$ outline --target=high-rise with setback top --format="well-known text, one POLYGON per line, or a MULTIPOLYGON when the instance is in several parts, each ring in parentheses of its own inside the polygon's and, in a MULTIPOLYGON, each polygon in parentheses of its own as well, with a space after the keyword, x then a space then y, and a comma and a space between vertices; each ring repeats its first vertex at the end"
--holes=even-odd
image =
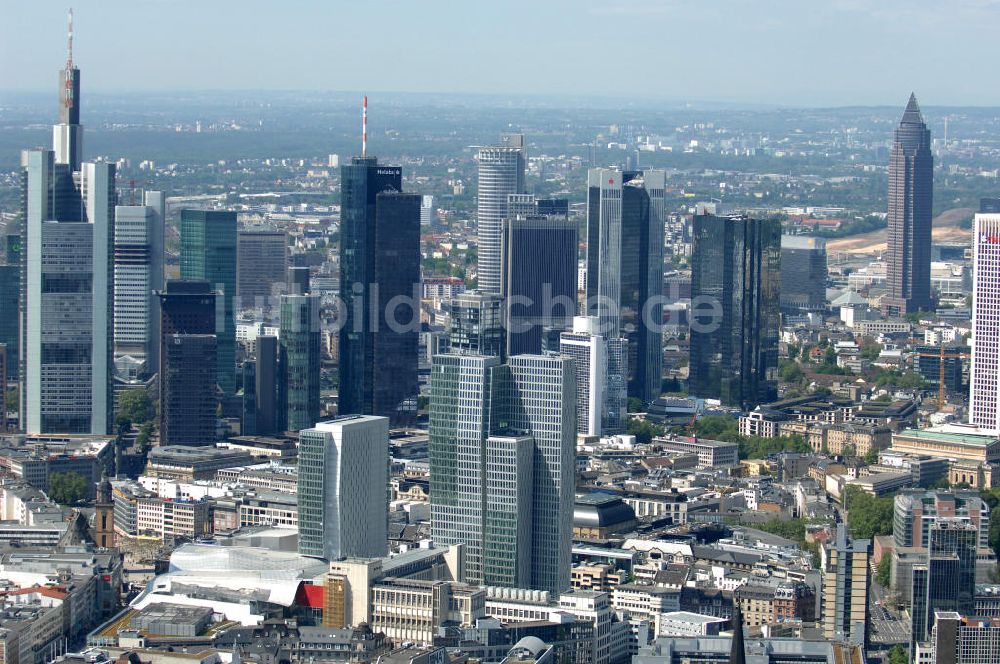
POLYGON ((911 95, 895 134, 889 162, 888 209, 888 238, 886 260, 887 291, 883 301, 883 310, 892 315, 901 315, 920 310, 929 310, 931 306, 930 271, 933 182, 933 160, 930 135, 919 108, 915 95, 911 95))
POLYGON ((82 127, 80 123, 80 71, 73 63, 71 48, 60 78, 60 119, 53 129, 54 150, 34 150, 23 152, 22 272, 23 296, 20 332, 21 392, 21 427, 29 433, 109 433, 112 423, 113 264, 115 185, 115 166, 105 162, 82 162, 82 127))
POLYGON ((466 580, 471 583, 561 591, 569 586, 571 527, 575 482, 576 384, 573 360, 555 356, 517 355, 504 364, 498 356, 466 355, 437 355, 432 368, 430 411, 431 520, 434 540, 444 544, 464 544, 466 553, 466 580))

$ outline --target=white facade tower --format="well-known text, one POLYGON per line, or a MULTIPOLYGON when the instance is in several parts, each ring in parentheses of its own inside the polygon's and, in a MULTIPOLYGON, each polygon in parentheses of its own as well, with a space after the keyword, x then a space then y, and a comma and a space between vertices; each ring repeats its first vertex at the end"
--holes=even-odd
POLYGON ((1000 213, 981 213, 975 215, 973 241, 972 356, 970 371, 970 424, 994 433, 1000 432, 1000 213))
POLYGON ((508 195, 524 193, 525 181, 525 154, 523 134, 504 134, 499 145, 480 148, 478 154, 477 232, 478 238, 478 288, 482 293, 500 296, 502 287, 502 256, 503 220, 508 216, 508 195))

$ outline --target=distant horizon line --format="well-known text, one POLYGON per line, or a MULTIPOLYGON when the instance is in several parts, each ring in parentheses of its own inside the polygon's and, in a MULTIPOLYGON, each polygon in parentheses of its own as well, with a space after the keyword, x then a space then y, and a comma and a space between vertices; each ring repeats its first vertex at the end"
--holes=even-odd
MULTIPOLYGON (((512 100, 525 98, 541 101, 592 100, 606 103, 611 102, 621 105, 623 109, 643 107, 653 104, 670 104, 673 108, 664 110, 682 110, 686 107, 715 106, 751 110, 829 110, 906 108, 905 99, 899 103, 861 103, 837 105, 825 104, 796 104, 781 102, 759 102, 740 100, 706 99, 687 99, 665 96, 635 95, 624 96, 588 93, 498 92, 377 90, 370 91, 334 89, 222 88, 116 89, 84 89, 85 96, 111 98, 128 96, 203 95, 229 96, 234 95, 280 95, 295 94, 349 96, 356 95, 360 101, 361 95, 395 97, 420 97, 467 98, 502 101, 505 97, 512 100)), ((972 109, 979 110, 1000 109, 1000 104, 954 104, 946 105, 921 103, 921 108, 936 109, 972 109)), ((52 90, 39 88, 0 88, 0 95, 43 96, 58 94, 52 90)))

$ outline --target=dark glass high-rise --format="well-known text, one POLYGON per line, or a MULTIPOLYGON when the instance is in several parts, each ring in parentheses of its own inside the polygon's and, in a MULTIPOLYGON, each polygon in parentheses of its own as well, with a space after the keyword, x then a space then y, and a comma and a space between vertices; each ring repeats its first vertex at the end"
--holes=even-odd
POLYGON ((930 133, 922 117, 915 95, 911 96, 895 133, 890 158, 888 178, 888 238, 886 258, 887 291, 883 301, 883 310, 890 315, 901 315, 920 310, 928 310, 932 307, 930 281, 932 208, 933 194, 933 160, 930 133))
POLYGON ((760 220, 742 216, 721 217, 707 214, 694 217, 694 247, 692 261, 692 300, 689 389, 692 396, 720 399, 724 405, 749 408, 777 399, 778 336, 780 323, 780 222, 776 220, 760 220))
POLYGON ((411 323, 417 312, 405 304, 394 309, 394 324, 389 326, 386 306, 391 300, 395 305, 402 297, 412 302, 415 286, 419 284, 419 196, 401 193, 401 167, 379 166, 376 157, 355 157, 341 168, 341 218, 340 279, 343 324, 339 334, 339 412, 343 414, 363 414, 387 416, 396 424, 415 413, 417 390, 417 353, 418 331, 411 323))

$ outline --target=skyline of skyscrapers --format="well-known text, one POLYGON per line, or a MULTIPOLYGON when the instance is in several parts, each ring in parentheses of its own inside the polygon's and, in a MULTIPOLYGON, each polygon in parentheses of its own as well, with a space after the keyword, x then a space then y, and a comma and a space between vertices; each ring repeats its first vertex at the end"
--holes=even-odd
POLYGON ((692 298, 689 389, 692 396, 719 399, 725 405, 748 408, 777 399, 778 336, 780 324, 780 221, 760 220, 738 215, 723 217, 705 214, 694 216, 694 244, 692 260, 692 298))
POLYGON ((933 156, 931 152, 930 132, 925 123, 915 97, 912 93, 899 124, 895 131, 889 163, 888 208, 888 235, 886 261, 886 279, 887 291, 883 301, 883 308, 889 315, 902 315, 931 308, 930 267, 933 184, 933 156))

